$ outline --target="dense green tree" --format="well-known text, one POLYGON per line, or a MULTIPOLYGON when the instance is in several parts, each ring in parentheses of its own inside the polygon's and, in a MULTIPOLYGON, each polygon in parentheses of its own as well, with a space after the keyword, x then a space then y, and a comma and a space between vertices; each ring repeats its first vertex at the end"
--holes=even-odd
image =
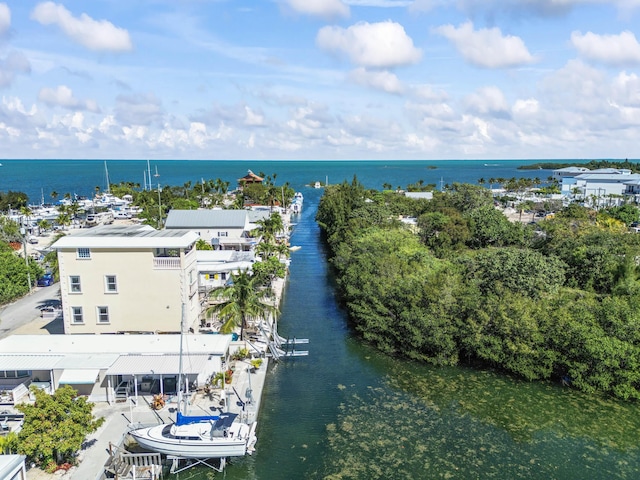
POLYGON ((528 298, 537 299, 546 294, 556 292, 563 284, 565 280, 565 266, 560 259, 550 256, 545 256, 533 250, 510 247, 498 249, 486 249, 470 258, 462 261, 470 278, 478 287, 483 294, 497 294, 503 289, 528 298))
POLYGON ((465 216, 468 220, 470 233, 471 233, 468 245, 473 248, 483 248, 491 246, 495 247, 521 244, 524 237, 524 232, 521 223, 512 223, 499 211, 491 205, 485 205, 468 211, 465 216))
POLYGON ((18 438, 19 443, 18 451, 28 457, 30 461, 44 468, 52 463, 56 464, 67 463, 75 464, 75 458, 87 435, 95 431, 104 422, 104 418, 96 419, 92 413, 94 404, 87 401, 85 397, 79 397, 74 389, 67 385, 59 387, 52 396, 38 388, 32 387, 32 393, 35 397, 34 404, 22 403, 15 407, 25 415, 23 426, 18 438))

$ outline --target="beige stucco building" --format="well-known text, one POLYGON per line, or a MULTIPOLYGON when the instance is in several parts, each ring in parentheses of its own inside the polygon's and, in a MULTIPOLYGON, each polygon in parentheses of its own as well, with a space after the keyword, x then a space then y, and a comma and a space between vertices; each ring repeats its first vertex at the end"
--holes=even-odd
POLYGON ((149 226, 137 225, 109 225, 79 231, 60 238, 52 247, 58 251, 61 292, 65 334, 137 332, 178 332, 184 315, 184 329, 189 328, 199 316, 198 282, 195 243, 199 237, 196 233, 184 230, 166 230, 158 231, 149 226))

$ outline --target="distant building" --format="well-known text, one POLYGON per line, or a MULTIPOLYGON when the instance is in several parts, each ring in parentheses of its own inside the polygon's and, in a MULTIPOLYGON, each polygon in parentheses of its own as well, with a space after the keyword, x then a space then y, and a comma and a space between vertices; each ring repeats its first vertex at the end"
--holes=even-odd
POLYGON ((553 174, 554 178, 560 178, 561 184, 561 191, 564 196, 569 196, 586 201, 590 199, 597 205, 620 203, 623 196, 633 195, 640 178, 640 174, 633 174, 629 169, 615 169, 611 168, 592 170, 575 167, 570 167, 563 169, 555 170, 553 174))
POLYGON ((433 197, 433 192, 404 192, 404 195, 409 198, 416 199, 422 199, 431 200, 433 197))
POLYGON ((201 210, 170 210, 165 225, 165 229, 170 230, 178 229, 195 231, 201 238, 212 245, 215 250, 223 250, 250 251, 255 247, 259 239, 251 236, 253 231, 260 227, 255 222, 260 219, 269 218, 270 211, 253 211, 241 209, 232 210, 212 209, 203 209, 201 210))
POLYGON ((68 334, 91 333, 146 332, 180 332, 182 318, 182 305, 184 305, 184 326, 190 326, 200 315, 195 245, 199 237, 193 232, 186 230, 166 230, 158 231, 149 226, 135 225, 113 225, 95 227, 62 237, 51 246, 58 254, 64 325, 64 331, 68 334))
POLYGON ((251 184, 262 183, 264 179, 261 177, 255 174, 250 170, 249 169, 247 175, 244 176, 238 179, 237 180, 238 184, 238 188, 241 190, 245 185, 251 184))

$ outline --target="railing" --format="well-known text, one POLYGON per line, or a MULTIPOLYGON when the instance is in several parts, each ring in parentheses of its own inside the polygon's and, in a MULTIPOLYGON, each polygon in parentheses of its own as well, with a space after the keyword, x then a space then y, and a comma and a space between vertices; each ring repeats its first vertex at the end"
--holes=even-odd
POLYGON ((154 262, 153 267, 156 269, 181 269, 181 261, 179 257, 154 257, 154 262))

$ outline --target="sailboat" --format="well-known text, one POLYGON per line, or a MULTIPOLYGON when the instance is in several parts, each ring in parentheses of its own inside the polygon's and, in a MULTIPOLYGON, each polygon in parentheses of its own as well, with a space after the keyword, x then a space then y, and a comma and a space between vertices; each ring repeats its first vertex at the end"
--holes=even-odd
POLYGON ((178 401, 179 407, 174 424, 163 424, 138 429, 128 432, 143 448, 156 452, 181 458, 200 459, 234 457, 253 453, 255 444, 257 440, 255 433, 257 422, 243 423, 237 420, 238 414, 226 412, 213 416, 190 416, 183 413, 186 402, 182 402, 182 364, 183 348, 182 344, 183 328, 181 328, 180 343, 180 355, 178 385, 178 401))

